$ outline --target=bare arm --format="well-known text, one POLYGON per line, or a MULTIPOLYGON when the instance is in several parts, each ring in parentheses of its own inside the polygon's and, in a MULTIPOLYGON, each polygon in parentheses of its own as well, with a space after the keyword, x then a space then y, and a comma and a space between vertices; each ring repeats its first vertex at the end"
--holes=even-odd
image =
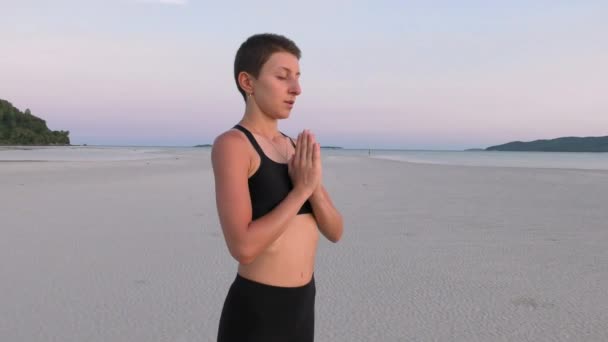
POLYGON ((215 179, 216 201, 221 227, 230 253, 239 263, 246 264, 250 263, 279 237, 286 229, 290 220, 296 216, 300 208, 310 196, 314 188, 303 186, 295 187, 280 204, 267 214, 257 219, 252 222, 252 210, 248 184, 249 159, 248 154, 249 143, 238 132, 230 131, 218 137, 214 143, 211 157, 215 179))
MULTIPOLYGON (((329 240, 335 243, 339 241, 343 232, 343 217, 335 207, 327 191, 320 181, 319 184, 309 199, 320 231, 329 240)), ((305 131, 304 137, 299 135, 296 146, 304 144, 308 144, 309 148, 314 148, 311 146, 317 145, 314 134, 305 131)), ((320 147, 318 145, 318 167, 321 169, 320 147)))
POLYGON ((343 233, 343 217, 335 207, 329 195, 324 187, 321 183, 309 199, 320 231, 329 240, 335 243, 339 241, 343 233))

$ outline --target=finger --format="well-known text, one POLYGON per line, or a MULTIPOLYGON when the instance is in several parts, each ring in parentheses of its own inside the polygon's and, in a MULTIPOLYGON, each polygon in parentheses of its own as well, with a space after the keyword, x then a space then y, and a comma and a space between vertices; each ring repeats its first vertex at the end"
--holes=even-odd
POLYGON ((305 165, 307 156, 308 135, 307 130, 304 130, 302 135, 301 148, 300 161, 302 165, 305 165))
POLYGON ((307 161, 312 164, 312 160, 314 152, 315 144, 315 139, 313 134, 309 132, 309 137, 307 153, 307 161))
POLYGON ((294 155, 294 162, 299 162, 301 153, 301 148, 302 144, 301 142, 302 137, 302 133, 299 133, 297 137, 296 145, 294 155))
POLYGON ((316 143, 314 147, 314 152, 312 160, 313 161, 313 165, 315 165, 320 162, 321 158, 320 145, 319 143, 316 143))

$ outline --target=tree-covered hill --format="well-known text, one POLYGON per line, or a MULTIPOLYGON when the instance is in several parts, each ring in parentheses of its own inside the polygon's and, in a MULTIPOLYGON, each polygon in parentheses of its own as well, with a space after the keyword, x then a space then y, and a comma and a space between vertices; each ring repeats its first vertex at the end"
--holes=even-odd
POLYGON ((556 152, 608 152, 608 136, 604 136, 602 137, 565 137, 547 140, 537 140, 529 142, 525 142, 517 141, 495 146, 488 147, 486 150, 491 151, 533 151, 556 152))
POLYGON ((30 110, 26 108, 25 112, 21 112, 8 101, 0 99, 0 145, 70 145, 69 135, 69 131, 53 131, 47 128, 45 120, 31 114, 30 110))

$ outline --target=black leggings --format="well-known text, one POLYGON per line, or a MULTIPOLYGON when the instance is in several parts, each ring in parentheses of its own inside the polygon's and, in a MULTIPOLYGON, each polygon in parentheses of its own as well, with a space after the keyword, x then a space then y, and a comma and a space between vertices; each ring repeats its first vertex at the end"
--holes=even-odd
POLYGON ((316 290, 314 276, 308 284, 297 287, 281 287, 264 284, 247 279, 237 274, 236 278, 232 284, 225 300, 219 324, 218 342, 262 342, 312 342, 314 338, 314 310, 316 290))

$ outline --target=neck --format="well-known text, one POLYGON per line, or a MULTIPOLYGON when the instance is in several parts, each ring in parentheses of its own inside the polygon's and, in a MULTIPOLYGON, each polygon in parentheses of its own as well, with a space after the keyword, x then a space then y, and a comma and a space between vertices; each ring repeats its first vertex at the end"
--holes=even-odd
POLYGON ((280 135, 278 128, 278 120, 269 117, 260 111, 259 110, 252 110, 248 107, 244 115, 239 124, 248 128, 258 134, 262 135, 267 138, 272 139, 280 135))

